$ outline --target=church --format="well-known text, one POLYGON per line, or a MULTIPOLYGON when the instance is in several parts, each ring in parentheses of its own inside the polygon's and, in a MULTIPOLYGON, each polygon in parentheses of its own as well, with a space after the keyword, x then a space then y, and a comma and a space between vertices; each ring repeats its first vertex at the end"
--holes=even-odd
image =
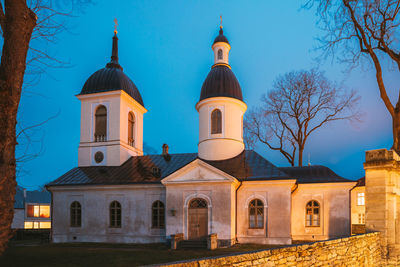
POLYGON ((81 103, 80 142, 78 152, 78 165, 46 186, 52 194, 52 242, 71 242, 155 243, 168 241, 174 235, 182 235, 184 240, 200 240, 212 234, 217 237, 218 247, 230 246, 236 243, 289 244, 296 240, 321 240, 350 235, 350 191, 357 183, 341 177, 325 166, 277 167, 253 150, 246 150, 243 140, 243 119, 247 106, 242 95, 242 89, 229 64, 230 44, 221 27, 218 34, 211 46, 214 58, 214 62, 201 88, 200 95, 195 107, 199 114, 199 136, 197 153, 172 154, 168 152, 168 146, 164 144, 162 154, 154 155, 143 155, 143 122, 147 108, 138 89, 119 64, 117 31, 113 37, 111 61, 88 78, 77 97, 81 103))

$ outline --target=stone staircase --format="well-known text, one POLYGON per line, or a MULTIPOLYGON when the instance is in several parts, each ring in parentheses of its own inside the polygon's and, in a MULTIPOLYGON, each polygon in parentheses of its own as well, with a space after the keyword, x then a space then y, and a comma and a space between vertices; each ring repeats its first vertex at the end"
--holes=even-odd
POLYGON ((178 248, 181 249, 207 249, 207 239, 197 239, 195 240, 183 240, 179 242, 178 248))

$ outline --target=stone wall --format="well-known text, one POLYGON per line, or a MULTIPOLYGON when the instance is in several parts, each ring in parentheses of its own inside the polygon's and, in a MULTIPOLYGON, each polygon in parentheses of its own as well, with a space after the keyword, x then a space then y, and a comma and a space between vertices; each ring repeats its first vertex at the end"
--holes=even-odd
POLYGON ((199 259, 165 264, 160 266, 180 267, 187 266, 268 266, 384 266, 383 262, 381 258, 380 233, 376 232, 366 234, 311 243, 255 252, 249 253, 238 254, 227 256, 199 259))

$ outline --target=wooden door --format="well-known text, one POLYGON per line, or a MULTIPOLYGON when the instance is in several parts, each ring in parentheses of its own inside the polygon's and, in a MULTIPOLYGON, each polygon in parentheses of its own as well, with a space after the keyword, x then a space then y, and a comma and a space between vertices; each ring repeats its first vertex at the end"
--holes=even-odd
POLYGON ((189 239, 196 239, 203 238, 207 237, 208 233, 208 210, 206 201, 202 199, 195 199, 190 202, 188 213, 188 224, 189 228, 188 231, 189 239))

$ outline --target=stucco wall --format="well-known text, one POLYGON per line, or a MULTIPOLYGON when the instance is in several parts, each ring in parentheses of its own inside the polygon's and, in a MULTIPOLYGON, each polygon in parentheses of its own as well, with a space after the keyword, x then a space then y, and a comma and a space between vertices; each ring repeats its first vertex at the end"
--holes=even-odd
POLYGON ((358 205, 358 193, 364 193, 364 200, 365 198, 365 186, 358 186, 351 190, 351 224, 362 224, 362 222, 359 222, 359 215, 362 214, 364 215, 364 225, 365 223, 365 204, 363 205, 358 205))
POLYGON ((192 184, 170 185, 166 186, 167 211, 166 218, 168 222, 166 232, 167 236, 179 233, 184 233, 184 238, 188 239, 188 206, 191 200, 195 198, 201 198, 207 201, 208 207, 208 234, 215 233, 218 235, 218 239, 228 241, 234 239, 234 223, 234 214, 232 213, 234 205, 234 199, 231 198, 234 188, 231 183, 224 183, 198 184, 190 183, 192 184), (170 212, 172 209, 176 210, 175 216, 172 216, 170 212))
POLYGON ((340 236, 345 236, 350 234, 350 189, 356 184, 355 183, 337 183, 315 184, 299 184, 297 188, 292 195, 292 232, 293 240, 324 240, 340 236), (312 200, 316 200, 320 205, 320 227, 305 227, 306 209, 306 204, 312 200))
POLYGON ((381 259, 381 248, 379 245, 380 237, 380 233, 370 233, 363 235, 359 235, 345 238, 287 247, 278 249, 266 250, 257 252, 238 254, 234 255, 193 260, 157 265, 158 266, 183 267, 212 266, 385 266, 386 262, 381 259))
POLYGON ((238 243, 244 243, 280 244, 291 244, 290 222, 291 214, 291 189, 295 182, 295 180, 286 180, 284 181, 265 181, 243 182, 242 185, 238 191, 238 205, 237 209, 238 215, 238 243), (254 199, 260 199, 264 205, 264 225, 263 229, 249 229, 249 203, 254 199))
POLYGON ((53 242, 107 242, 130 243, 152 243, 165 241, 165 230, 161 229, 152 229, 151 224, 151 207, 154 201, 161 200, 165 205, 165 188, 160 185, 149 185, 143 186, 125 185, 123 186, 82 186, 78 188, 74 188, 60 187, 53 190, 53 227, 52 231, 53 242), (122 209, 122 228, 109 228, 109 205, 114 200, 119 201, 122 209), (70 206, 73 201, 79 201, 82 208, 82 227, 70 227, 70 206))
POLYGON ((99 93, 87 95, 81 95, 77 97, 81 100, 81 127, 80 144, 78 154, 78 166, 84 166, 99 165, 118 166, 127 160, 130 156, 143 155, 143 114, 147 111, 123 91, 112 91, 114 92, 99 93), (99 105, 104 105, 107 110, 107 142, 94 142, 95 122, 95 112, 99 105), (130 146, 127 139, 128 127, 128 114, 131 110, 134 114, 135 118, 134 142, 134 146, 130 146), (95 162, 93 156, 98 151, 104 152, 104 161, 100 163, 95 162))
POLYGON ((11 227, 13 229, 23 229, 24 227, 25 210, 23 209, 14 209, 14 215, 11 227))

